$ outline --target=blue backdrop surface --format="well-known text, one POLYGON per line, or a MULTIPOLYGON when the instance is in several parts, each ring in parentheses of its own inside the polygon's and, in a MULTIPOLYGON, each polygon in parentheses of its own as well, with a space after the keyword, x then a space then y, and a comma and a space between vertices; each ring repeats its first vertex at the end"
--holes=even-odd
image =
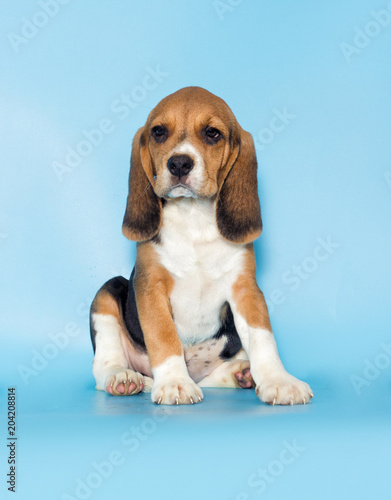
POLYGON ((1 393, 1 495, 12 496, 4 479, 9 471, 6 415, 7 387, 17 388, 17 497, 22 499, 117 498, 200 498, 245 500, 255 498, 388 498, 386 459, 390 447, 391 301, 391 61, 391 2, 373 0, 316 2, 225 0, 121 2, 77 2, 70 0, 23 1, 1 5, 0 153, 1 393), (135 246, 121 234, 132 138, 158 100, 188 84, 202 86, 226 100, 242 126, 254 136, 259 164, 259 186, 264 228, 256 247, 258 281, 267 299, 281 356, 288 370, 310 383, 316 399, 304 408, 270 408, 258 402, 252 391, 208 390, 203 404, 188 408, 154 408, 146 395, 117 399, 94 391, 87 311, 95 292, 107 278, 120 274, 128 277, 134 264, 135 246))

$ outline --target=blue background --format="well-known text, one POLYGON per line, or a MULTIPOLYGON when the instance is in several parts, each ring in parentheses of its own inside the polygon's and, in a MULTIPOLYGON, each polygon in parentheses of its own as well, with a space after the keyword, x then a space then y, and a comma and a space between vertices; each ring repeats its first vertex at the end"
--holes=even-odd
POLYGON ((4 478, 7 471, 6 432, 6 386, 18 388, 18 499, 109 498, 251 499, 255 498, 350 499, 388 498, 390 431, 390 356, 381 345, 391 343, 390 326, 391 268, 390 264, 391 166, 391 3, 370 1, 301 2, 233 0, 118 2, 22 2, 2 4, 0 20, 0 99, 1 181, 0 186, 1 358, 1 496, 8 495, 4 478), (97 289, 111 276, 131 273, 136 247, 122 236, 121 225, 125 206, 131 139, 160 98, 186 85, 201 85, 226 100, 244 128, 254 134, 259 162, 259 188, 265 230, 256 244, 258 281, 267 299, 280 352, 288 371, 310 383, 316 398, 306 407, 269 407, 259 402, 252 391, 206 390, 205 402, 194 407, 155 408, 147 395, 117 399, 94 390, 88 324, 88 307, 97 289), (105 476, 93 477, 95 462, 103 462, 116 449, 124 460, 105 476), (289 465, 278 462, 282 450, 296 441, 301 450, 289 465), (123 433, 144 429, 131 451, 122 441, 123 433), (84 152, 59 175, 58 164, 64 165, 70 150, 84 152), (154 85, 145 90, 145 77, 152 70, 159 73, 154 85), (86 146, 86 135, 102 126, 106 132, 94 135, 95 145, 86 146), (319 240, 333 242, 330 250, 319 253, 319 240), (122 95, 130 95, 131 107, 119 108, 122 95), (253 479, 259 469, 268 470, 268 479, 253 479), (78 479, 94 485, 77 493, 78 479), (53 338, 63 338, 63 347, 53 348, 53 338), (273 118, 285 113, 285 124, 273 118))

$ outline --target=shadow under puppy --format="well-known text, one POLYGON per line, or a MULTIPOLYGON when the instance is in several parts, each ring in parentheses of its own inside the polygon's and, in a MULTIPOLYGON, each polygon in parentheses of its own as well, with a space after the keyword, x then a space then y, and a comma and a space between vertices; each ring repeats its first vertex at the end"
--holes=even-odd
POLYGON ((269 404, 306 404, 313 396, 310 386, 287 373, 279 357, 264 297, 256 282, 253 242, 261 233, 262 225, 257 186, 257 163, 252 136, 241 128, 231 110, 223 100, 200 87, 186 87, 163 99, 151 112, 144 127, 138 129, 133 142, 127 204, 122 230, 126 237, 138 243, 135 267, 129 280, 119 276, 110 280, 98 291, 91 307, 91 337, 94 350, 93 372, 97 389, 106 391, 113 395, 132 395, 142 391, 151 393, 152 401, 159 404, 192 404, 202 401, 203 395, 201 387, 254 387, 259 398, 269 404))

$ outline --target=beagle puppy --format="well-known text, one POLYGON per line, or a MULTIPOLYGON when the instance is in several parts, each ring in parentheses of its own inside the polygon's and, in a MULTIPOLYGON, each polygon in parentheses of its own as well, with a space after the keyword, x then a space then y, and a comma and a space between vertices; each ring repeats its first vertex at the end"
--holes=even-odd
POLYGON ((91 337, 94 350, 93 371, 97 388, 117 396, 151 392, 152 401, 158 404, 193 404, 203 400, 202 387, 254 388, 260 400, 269 404, 307 404, 313 396, 310 386, 287 373, 279 357, 264 297, 256 282, 256 267, 253 242, 261 233, 262 226, 257 187, 257 162, 252 136, 242 129, 228 105, 221 99, 200 87, 186 87, 165 98, 151 111, 145 124, 135 135, 132 148, 128 198, 123 224, 123 234, 129 239, 137 242, 137 254, 135 266, 129 280, 119 276, 110 280, 97 292, 91 307, 91 337))

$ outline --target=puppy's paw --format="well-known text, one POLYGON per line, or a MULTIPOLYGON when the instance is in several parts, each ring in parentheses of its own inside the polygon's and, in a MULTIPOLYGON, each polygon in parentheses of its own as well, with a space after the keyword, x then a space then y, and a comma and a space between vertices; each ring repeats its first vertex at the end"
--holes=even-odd
POLYGON ((191 378, 178 377, 177 379, 164 382, 154 382, 151 395, 152 401, 158 404, 174 405, 185 404, 194 404, 202 401, 203 397, 203 393, 196 383, 191 378))
POLYGON ((122 396, 133 395, 143 391, 144 387, 144 379, 143 375, 132 370, 123 368, 110 375, 106 380, 105 385, 106 391, 112 395, 117 396, 122 396))
POLYGON ((313 396, 312 391, 308 384, 298 379, 287 373, 280 373, 282 374, 275 375, 264 380, 256 386, 256 393, 260 400, 268 404, 275 405, 282 405, 305 404, 309 402, 313 396))
POLYGON ((247 389, 255 387, 255 383, 252 377, 250 370, 250 365, 248 361, 240 361, 238 365, 234 367, 233 375, 234 377, 234 381, 239 388, 247 389))
POLYGON ((144 375, 143 377, 144 381, 142 392, 147 393, 151 393, 153 386, 153 379, 149 377, 144 375))

